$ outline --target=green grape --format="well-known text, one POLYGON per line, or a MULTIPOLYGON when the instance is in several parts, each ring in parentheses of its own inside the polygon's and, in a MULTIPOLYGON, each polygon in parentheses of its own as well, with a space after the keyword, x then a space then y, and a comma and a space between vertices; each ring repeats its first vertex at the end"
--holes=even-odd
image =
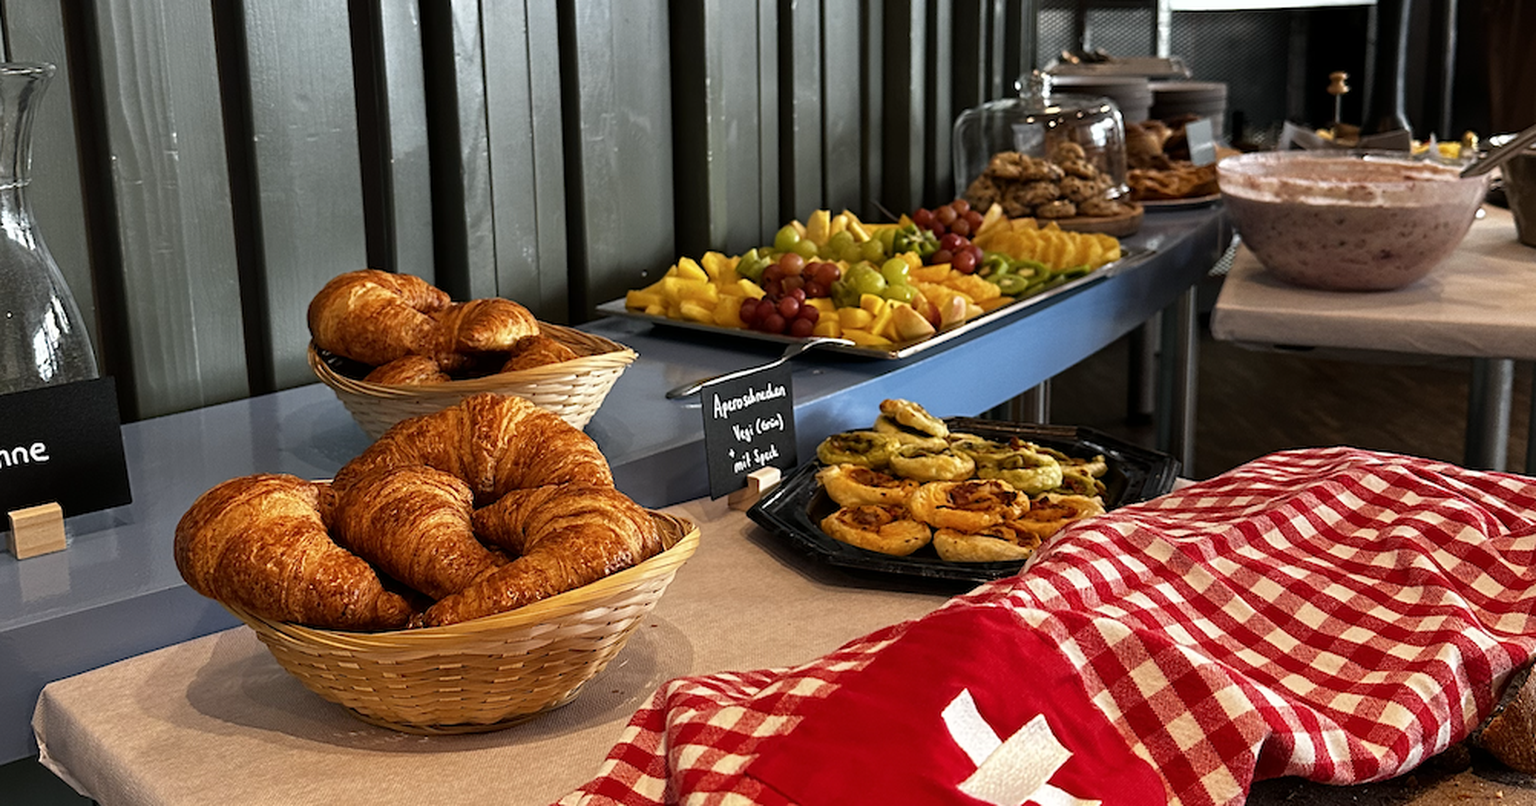
POLYGON ((758 250, 754 248, 743 254, 737 265, 737 273, 755 282, 760 282, 763 272, 769 261, 759 255, 758 250))
POLYGON ((888 283, 885 277, 877 270, 866 264, 861 264, 851 268, 847 274, 846 279, 852 288, 859 294, 868 294, 881 295, 888 283))
POLYGON ((889 300, 911 303, 916 295, 916 288, 909 284, 901 283, 899 284, 888 284, 881 294, 883 297, 889 300))
POLYGON ((790 250, 800 255, 808 261, 819 256, 818 247, 814 242, 808 239, 801 239, 793 245, 790 250))
POLYGON ((836 307, 855 307, 859 305, 860 294, 845 277, 832 283, 829 295, 836 307))
POLYGON ((891 258, 881 265, 880 272, 889 284, 907 284, 910 273, 910 264, 902 258, 891 258))
POLYGON ((800 236, 793 226, 789 225, 785 225, 776 233, 773 244, 774 248, 782 252, 791 251, 802 240, 800 236))
POLYGON ((873 262, 883 260, 886 256, 886 249, 879 239, 872 239, 861 243, 859 249, 860 253, 859 258, 865 260, 873 262))
POLYGON ((827 244, 829 254, 841 256, 850 248, 858 248, 853 235, 845 230, 834 234, 829 237, 827 244))

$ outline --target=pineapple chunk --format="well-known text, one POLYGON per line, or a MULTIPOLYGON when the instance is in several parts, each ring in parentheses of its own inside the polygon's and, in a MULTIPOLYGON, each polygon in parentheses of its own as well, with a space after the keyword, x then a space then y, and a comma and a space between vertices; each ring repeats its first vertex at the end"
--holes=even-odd
POLYGON ((894 346, 890 340, 865 330, 844 328, 841 337, 854 342, 857 346, 881 349, 888 349, 894 346))
POLYGON ((844 330, 853 329, 866 329, 875 316, 863 308, 839 308, 836 313, 841 326, 844 330))
POLYGON ((843 330, 839 318, 834 316, 827 316, 819 319, 813 328, 813 335, 819 337, 842 338, 843 330))
POLYGON ((680 318, 707 324, 715 324, 715 308, 692 300, 683 300, 679 307, 680 318))
POLYGON ((709 274, 692 258, 684 257, 677 264, 671 274, 674 276, 691 280, 707 281, 711 279, 709 274))
POLYGON ((631 290, 626 293, 625 305, 627 309, 636 310, 643 310, 655 306, 664 306, 664 299, 662 294, 647 290, 631 290))

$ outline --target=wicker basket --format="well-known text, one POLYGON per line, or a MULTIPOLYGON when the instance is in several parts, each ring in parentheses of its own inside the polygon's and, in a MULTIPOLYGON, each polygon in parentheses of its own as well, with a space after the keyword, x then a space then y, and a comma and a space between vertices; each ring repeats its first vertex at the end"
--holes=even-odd
POLYGON ((635 351, 617 342, 572 328, 540 322, 541 332, 573 349, 580 358, 541 367, 431 385, 412 386, 371 383, 342 374, 311 344, 308 350, 308 361, 317 378, 330 387, 366 433, 374 440, 395 423, 413 416, 432 413, 454 405, 475 393, 490 392, 518 396, 552 412, 577 428, 584 428, 624 370, 638 357, 635 351))
POLYGON ((322 698, 341 705, 364 722, 414 734, 445 734, 487 732, 505 728, 573 701, 584 685, 614 658, 698 545, 699 529, 688 520, 652 511, 663 533, 665 550, 646 561, 582 587, 511 611, 454 625, 374 633, 332 631, 267 620, 230 605, 224 605, 255 631, 281 666, 322 698))

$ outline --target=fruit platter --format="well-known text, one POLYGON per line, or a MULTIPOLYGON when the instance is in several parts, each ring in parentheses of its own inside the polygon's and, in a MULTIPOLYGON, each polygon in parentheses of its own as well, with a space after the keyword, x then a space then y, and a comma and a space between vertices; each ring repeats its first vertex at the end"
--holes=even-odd
POLYGON ((890 223, 866 223, 849 211, 818 210, 777 230, 773 242, 733 256, 711 250, 697 259, 684 256, 653 283, 597 307, 600 314, 642 319, 655 323, 783 342, 815 338, 844 340, 828 343, 827 349, 879 358, 902 358, 1106 276, 1149 255, 1150 251, 1126 249, 1113 235, 1065 230, 1051 222, 1006 217, 998 204, 980 212, 958 199, 934 208, 921 208, 890 223))

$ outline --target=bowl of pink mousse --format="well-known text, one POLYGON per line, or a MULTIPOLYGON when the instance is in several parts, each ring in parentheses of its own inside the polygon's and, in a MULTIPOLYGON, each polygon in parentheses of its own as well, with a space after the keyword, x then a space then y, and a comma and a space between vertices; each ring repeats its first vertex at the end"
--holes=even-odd
POLYGON ((1339 291, 1381 291, 1401 288, 1426 276, 1460 245, 1488 191, 1488 176, 1461 177, 1458 167, 1411 159, 1407 155, 1342 151, 1263 151, 1223 159, 1217 166, 1219 187, 1242 242, 1272 274, 1289 283, 1310 288, 1339 291))

